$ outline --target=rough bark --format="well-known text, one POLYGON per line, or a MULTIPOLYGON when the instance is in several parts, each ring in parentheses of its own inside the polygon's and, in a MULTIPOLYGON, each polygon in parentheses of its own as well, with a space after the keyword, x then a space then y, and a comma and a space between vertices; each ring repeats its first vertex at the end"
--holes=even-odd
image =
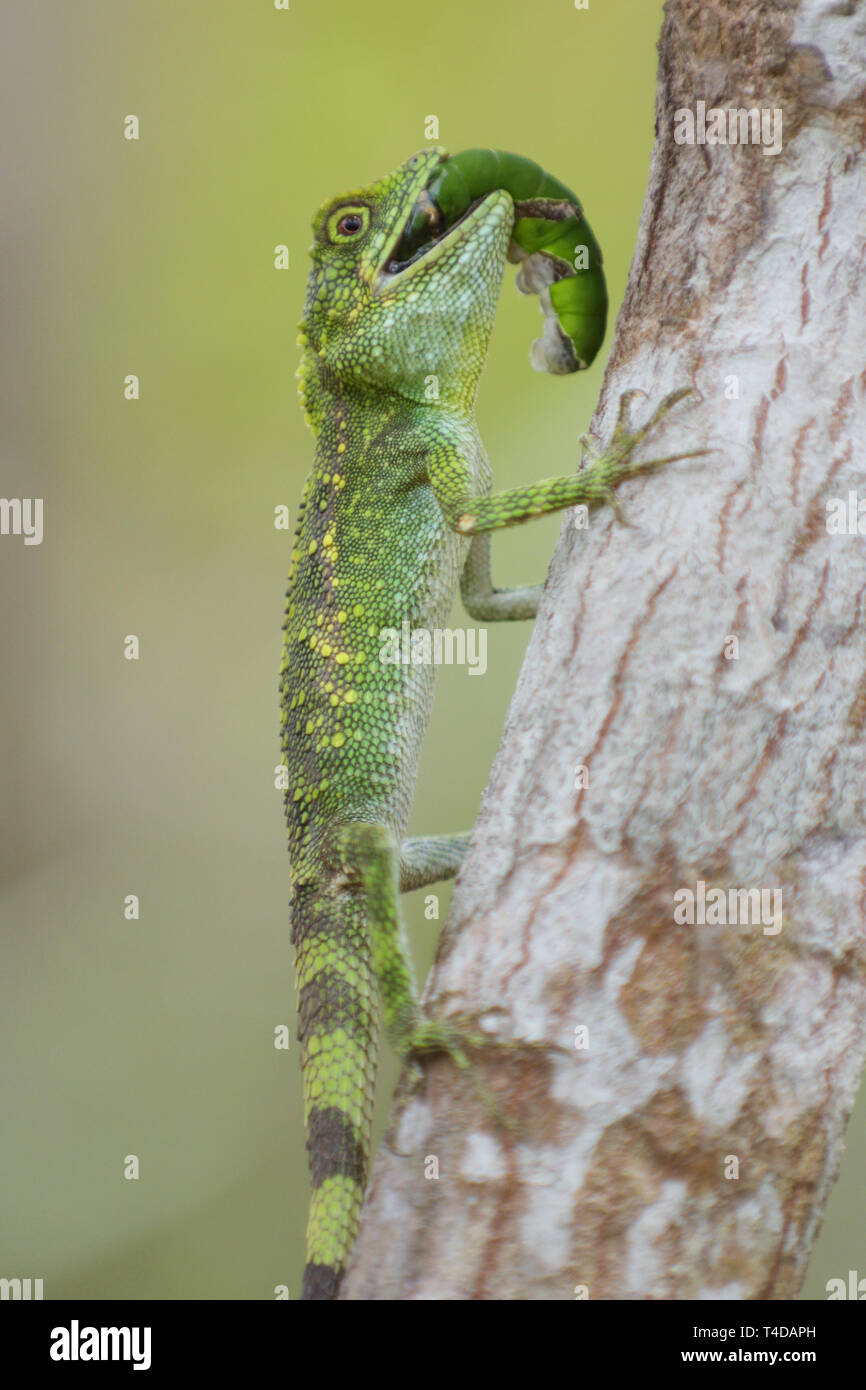
POLYGON ((669 417, 647 455, 707 446, 707 458, 677 463, 622 490, 631 529, 599 513, 587 533, 566 523, 427 997, 434 1011, 478 1016, 499 1036, 544 1041, 548 1051, 478 1056, 478 1068, 520 1128, 496 1127, 468 1081, 443 1059, 426 1063, 424 1087, 402 1103, 378 1161, 344 1298, 571 1299, 582 1285, 592 1299, 789 1298, 796 1294, 838 1164, 842 1136, 866 1053, 866 633, 864 536, 828 533, 826 503, 864 486, 866 5, 835 0, 669 0, 661 33, 656 146, 632 271, 594 429, 606 439, 621 391, 638 385, 654 400, 691 382, 704 400, 669 417), (781 108, 783 151, 674 143, 674 112, 702 100, 710 107, 781 108), (703 882, 713 889, 782 889, 783 927, 680 925, 674 919, 674 892, 703 882), (576 1051, 573 1030, 588 1026, 590 1048, 576 1051), (575 791, 574 767, 586 765, 590 786, 575 791), (426 1157, 438 1158, 439 1180, 425 1178, 426 1157))

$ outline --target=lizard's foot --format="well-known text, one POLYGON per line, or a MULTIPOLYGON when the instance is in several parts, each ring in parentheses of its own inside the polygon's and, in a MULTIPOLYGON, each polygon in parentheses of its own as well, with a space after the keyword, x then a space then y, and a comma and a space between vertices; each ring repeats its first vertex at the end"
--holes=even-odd
POLYGON ((637 389, 626 390, 620 398, 617 419, 609 445, 603 453, 588 435, 582 436, 580 442, 590 457, 590 468, 598 473, 604 499, 611 507, 619 521, 625 523, 625 516, 615 490, 626 478, 652 471, 670 462, 704 455, 711 451, 704 449, 689 450, 647 460, 637 460, 632 457, 635 450, 656 428, 663 418, 685 397, 694 395, 701 399, 699 394, 693 387, 684 387, 671 392, 661 401, 643 426, 632 428, 630 422, 630 407, 635 396, 647 394, 637 389))
POLYGON ((431 1052, 446 1052, 460 1069, 466 1069, 471 1065, 465 1052, 467 1048, 489 1046, 493 1040, 483 1036, 469 1033, 461 1024, 442 1019, 432 1019, 422 1015, 417 1019, 405 1038, 404 1047, 406 1054, 431 1052))
POLYGON ((428 1018, 420 1015, 406 1034, 401 1049, 409 1067, 411 1089, 417 1089, 423 1081, 423 1072, 417 1059, 419 1054, 434 1052, 445 1052, 460 1070, 465 1073, 488 1111, 500 1126, 512 1131, 517 1131, 517 1124, 503 1109, 497 1098, 481 1079, 467 1054, 468 1050, 495 1049, 501 1053, 550 1052, 547 1044, 529 1042, 519 1039, 502 1039, 472 1032, 460 1021, 428 1018))

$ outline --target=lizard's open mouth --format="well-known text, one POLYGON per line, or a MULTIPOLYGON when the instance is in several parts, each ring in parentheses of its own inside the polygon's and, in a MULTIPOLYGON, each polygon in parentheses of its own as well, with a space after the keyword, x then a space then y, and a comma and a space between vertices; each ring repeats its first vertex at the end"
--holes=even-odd
POLYGON ((383 274, 389 277, 397 275, 422 258, 465 221, 483 201, 483 197, 475 200, 460 216, 449 222, 425 188, 417 199, 397 241, 384 263, 383 274))

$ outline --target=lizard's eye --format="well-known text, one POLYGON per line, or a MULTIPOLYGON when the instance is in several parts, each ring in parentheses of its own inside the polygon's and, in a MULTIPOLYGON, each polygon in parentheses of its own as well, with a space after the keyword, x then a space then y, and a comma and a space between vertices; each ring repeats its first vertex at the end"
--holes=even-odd
POLYGON ((332 242, 349 242, 357 239, 367 231, 369 224, 369 209, 364 206, 344 207, 331 215, 328 221, 328 235, 332 242))

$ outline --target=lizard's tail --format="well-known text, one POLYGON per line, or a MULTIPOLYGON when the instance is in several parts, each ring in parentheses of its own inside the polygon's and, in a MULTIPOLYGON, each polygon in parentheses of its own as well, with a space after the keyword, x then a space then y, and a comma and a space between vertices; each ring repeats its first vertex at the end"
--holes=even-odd
POLYGON ((296 969, 299 998, 299 1035, 312 1189, 306 1240, 306 1261, 301 1298, 305 1300, 333 1299, 356 1235, 367 1176, 378 1036, 376 991, 362 903, 355 894, 306 897, 302 890, 293 907, 293 939, 296 945, 296 969))

